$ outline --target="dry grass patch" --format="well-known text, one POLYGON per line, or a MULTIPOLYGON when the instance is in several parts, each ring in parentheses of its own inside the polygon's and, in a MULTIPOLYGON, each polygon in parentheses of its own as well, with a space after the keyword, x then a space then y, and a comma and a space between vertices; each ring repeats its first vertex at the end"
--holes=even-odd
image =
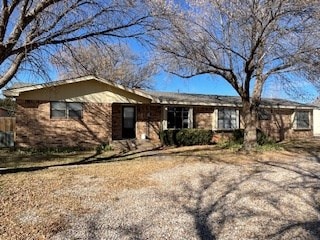
POLYGON ((96 153, 93 151, 67 152, 69 153, 54 153, 50 152, 36 153, 16 151, 4 150, 0 150, 0 168, 19 168, 34 167, 51 166, 61 164, 66 164, 79 161, 87 157, 90 157, 96 153))
POLYGON ((116 193, 126 189, 138 188, 150 186, 154 183, 149 180, 147 176, 153 172, 174 167, 182 161, 171 161, 141 160, 137 160, 80 166, 52 168, 45 170, 35 172, 10 174, 0 176, 0 217, 1 221, 0 230, 0 239, 46 239, 53 234, 67 228, 68 226, 68 219, 75 218, 85 213, 97 211, 107 202, 117 200, 116 193))

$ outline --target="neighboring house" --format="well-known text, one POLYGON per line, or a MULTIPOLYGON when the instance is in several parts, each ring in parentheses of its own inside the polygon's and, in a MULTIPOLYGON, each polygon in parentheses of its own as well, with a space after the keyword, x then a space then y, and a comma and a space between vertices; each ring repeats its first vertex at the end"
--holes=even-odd
MULTIPOLYGON (((239 97, 232 97, 211 95, 172 93, 150 92, 126 88, 97 77, 89 76, 66 80, 42 84, 12 88, 4 91, 4 96, 16 98, 16 146, 21 147, 32 147, 91 146, 118 140, 132 138, 158 140, 158 134, 160 130, 169 129, 194 128, 209 129, 214 131, 218 134, 230 134, 235 129, 243 128, 243 123, 241 115, 241 102, 239 97)), ((261 105, 258 127, 269 136, 277 140, 291 138, 312 137, 313 133, 312 128, 313 106, 280 99, 263 99, 261 105)))

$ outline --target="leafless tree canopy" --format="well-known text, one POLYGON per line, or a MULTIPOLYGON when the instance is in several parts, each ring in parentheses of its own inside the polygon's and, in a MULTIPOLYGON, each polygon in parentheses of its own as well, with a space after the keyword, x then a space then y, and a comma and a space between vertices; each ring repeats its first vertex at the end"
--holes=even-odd
POLYGON ((259 105, 264 84, 268 79, 278 79, 278 83, 285 87, 294 88, 297 82, 304 80, 313 83, 318 83, 318 75, 314 74, 320 63, 319 19, 320 1, 286 0, 247 0, 243 1, 235 0, 188 0, 175 3, 171 1, 167 4, 160 3, 153 9, 163 16, 157 19, 157 25, 167 29, 167 31, 162 31, 153 36, 154 44, 158 49, 160 57, 166 61, 168 71, 184 77, 190 77, 201 74, 219 75, 232 85, 242 99, 245 124, 245 138, 255 141, 256 109, 259 105))
POLYGON ((0 6, 0 89, 4 86, 16 75, 18 71, 28 69, 36 72, 43 76, 47 73, 43 67, 43 58, 47 59, 49 55, 58 50, 54 47, 59 47, 64 44, 71 44, 77 41, 107 41, 111 38, 137 37, 143 34, 145 29, 146 24, 149 18, 149 14, 141 1, 121 0, 94 0, 90 1, 84 0, 1 0, 0 6))
POLYGON ((103 78, 130 88, 152 88, 152 76, 157 73, 157 66, 151 61, 146 62, 146 61, 133 52, 129 46, 124 44, 101 45, 93 44, 85 46, 76 46, 69 48, 65 48, 53 57, 52 60, 59 70, 61 78, 75 77, 87 75, 92 75, 103 78))

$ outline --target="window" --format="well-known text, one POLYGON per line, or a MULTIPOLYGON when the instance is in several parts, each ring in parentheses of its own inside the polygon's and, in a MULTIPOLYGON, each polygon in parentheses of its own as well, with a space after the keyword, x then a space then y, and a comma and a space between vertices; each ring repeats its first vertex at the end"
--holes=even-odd
POLYGON ((68 102, 51 102, 50 106, 51 118, 55 118, 62 119, 60 118, 80 119, 82 118, 82 114, 83 108, 82 103, 68 102))
POLYGON ((258 120, 271 120, 272 118, 271 112, 265 109, 259 109, 258 114, 258 120))
POLYGON ((189 126, 189 108, 181 107, 168 107, 167 118, 167 126, 168 128, 177 129, 188 128, 189 126))
POLYGON ((294 121, 295 129, 310 129, 310 123, 309 112, 307 111, 297 111, 296 113, 295 111, 295 116, 294 121))
POLYGON ((219 109, 218 114, 218 129, 237 129, 239 125, 239 121, 238 114, 237 110, 233 109, 219 109))

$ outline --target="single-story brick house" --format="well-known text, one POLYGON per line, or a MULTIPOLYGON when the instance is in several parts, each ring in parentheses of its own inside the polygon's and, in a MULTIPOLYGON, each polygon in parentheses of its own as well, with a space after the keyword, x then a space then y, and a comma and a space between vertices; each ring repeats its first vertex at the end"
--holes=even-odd
MULTIPOLYGON (((159 140, 158 134, 160 130, 168 129, 191 128, 210 129, 219 134, 226 134, 231 132, 235 129, 243 128, 243 123, 241 115, 241 102, 239 97, 193 94, 154 92, 143 91, 138 89, 129 89, 100 78, 87 76, 73 79, 64 80, 41 84, 9 88, 3 92, 5 96, 15 98, 17 103, 16 114, 16 146, 21 147, 91 146, 123 139, 144 139, 159 140)), ((314 106, 280 99, 262 99, 258 127, 269 136, 277 140, 292 138, 313 137, 312 119, 314 106)))

